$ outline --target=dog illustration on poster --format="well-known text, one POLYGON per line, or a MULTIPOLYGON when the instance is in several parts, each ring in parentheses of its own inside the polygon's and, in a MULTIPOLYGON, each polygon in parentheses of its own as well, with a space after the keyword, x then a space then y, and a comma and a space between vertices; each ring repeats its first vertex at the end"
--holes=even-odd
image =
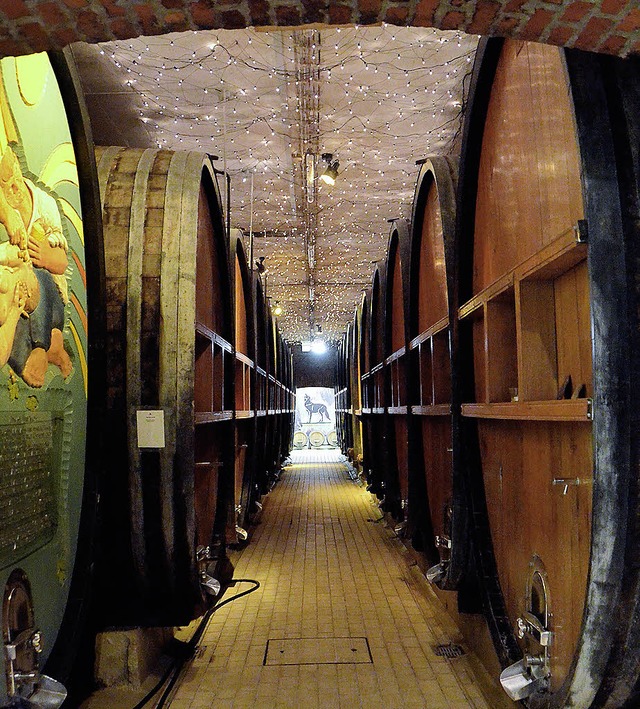
POLYGON ((327 421, 331 421, 327 407, 322 403, 314 403, 308 394, 304 394, 304 405, 309 414, 309 418, 308 423, 311 423, 312 415, 316 413, 320 415, 319 423, 323 421, 325 416, 327 421))

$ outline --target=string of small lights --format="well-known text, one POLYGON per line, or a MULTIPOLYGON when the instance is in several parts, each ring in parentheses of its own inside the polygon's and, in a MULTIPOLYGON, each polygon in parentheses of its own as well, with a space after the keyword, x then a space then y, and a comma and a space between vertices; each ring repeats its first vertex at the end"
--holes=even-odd
POLYGON ((176 150, 196 150, 220 156, 217 166, 231 176, 231 220, 248 241, 250 219, 252 215, 255 257, 265 256, 268 296, 284 309, 278 320, 284 338, 292 342, 306 340, 321 327, 324 339, 338 341, 371 279, 372 263, 385 256, 391 218, 409 219, 417 170, 415 160, 428 156, 454 153, 460 129, 465 83, 471 69, 478 37, 426 28, 384 26, 270 32, 253 30, 191 32, 102 44, 99 49, 123 75, 123 83, 136 97, 139 116, 153 131, 158 147, 176 150), (339 160, 339 175, 333 188, 319 182, 324 153, 339 160), (253 202, 248 184, 253 181, 253 202))

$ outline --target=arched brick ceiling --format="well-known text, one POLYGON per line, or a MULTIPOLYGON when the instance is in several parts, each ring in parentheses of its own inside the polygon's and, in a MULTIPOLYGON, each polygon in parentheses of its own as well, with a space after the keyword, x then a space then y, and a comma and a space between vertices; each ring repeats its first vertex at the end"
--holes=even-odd
POLYGON ((319 0, 244 0, 240 2, 203 0, 0 0, 0 55, 12 55, 63 47, 75 41, 97 42, 201 29, 235 29, 260 26, 285 27, 314 24, 342 25, 387 23, 400 26, 431 27, 448 30, 458 29, 468 33, 507 36, 621 55, 640 51, 640 9, 637 0, 419 0, 352 0, 348 2, 323 2, 319 0))

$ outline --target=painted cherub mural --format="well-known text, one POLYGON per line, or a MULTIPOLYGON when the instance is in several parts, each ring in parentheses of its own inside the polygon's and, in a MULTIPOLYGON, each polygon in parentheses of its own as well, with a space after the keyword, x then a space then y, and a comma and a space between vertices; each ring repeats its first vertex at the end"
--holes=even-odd
POLYGON ((7 145, 0 159, 0 220, 7 232, 10 241, 0 244, 0 366, 8 362, 14 371, 31 387, 43 386, 49 363, 57 366, 65 379, 71 371, 72 364, 63 342, 65 306, 68 301, 68 288, 65 274, 68 264, 68 245, 63 232, 58 206, 54 198, 23 175, 18 159, 11 147, 7 145))

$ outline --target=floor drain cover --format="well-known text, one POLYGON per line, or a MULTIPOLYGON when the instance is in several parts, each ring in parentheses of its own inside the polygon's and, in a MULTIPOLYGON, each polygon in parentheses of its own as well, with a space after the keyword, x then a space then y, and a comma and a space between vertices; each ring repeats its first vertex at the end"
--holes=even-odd
POLYGON ((373 663, 367 639, 363 637, 352 638, 344 637, 342 638, 310 638, 272 639, 268 640, 263 665, 293 665, 316 664, 354 664, 373 663))
POLYGON ((465 655, 465 651, 462 646, 452 643, 433 646, 433 650, 435 655, 440 657, 444 657, 450 659, 456 658, 465 655))

